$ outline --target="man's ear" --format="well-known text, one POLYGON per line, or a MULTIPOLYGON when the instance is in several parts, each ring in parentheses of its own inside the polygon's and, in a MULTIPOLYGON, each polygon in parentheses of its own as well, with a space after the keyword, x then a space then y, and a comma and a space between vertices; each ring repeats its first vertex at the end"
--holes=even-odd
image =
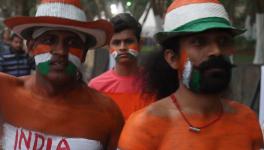
POLYGON ((173 50, 169 49, 166 49, 164 52, 164 58, 169 65, 174 69, 176 70, 177 68, 178 70, 179 64, 178 58, 176 54, 173 50))

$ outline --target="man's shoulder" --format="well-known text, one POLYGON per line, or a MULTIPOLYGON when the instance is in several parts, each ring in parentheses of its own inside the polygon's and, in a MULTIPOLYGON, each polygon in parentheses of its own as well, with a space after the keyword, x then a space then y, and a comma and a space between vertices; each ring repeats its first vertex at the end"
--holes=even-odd
POLYGON ((149 125, 155 123, 162 121, 162 120, 164 121, 166 120, 167 122, 170 116, 168 105, 168 101, 165 97, 165 99, 160 100, 152 103, 145 107, 133 113, 129 118, 129 120, 134 120, 130 122, 132 122, 143 125, 146 124, 146 125, 149 124, 149 125))
POLYGON ((11 52, 9 48, 5 48, 7 49, 0 50, 0 57, 3 56, 12 54, 11 53, 11 52))
POLYGON ((248 118, 245 120, 257 120, 257 116, 255 111, 254 111, 248 106, 239 102, 231 100, 227 100, 223 102, 227 105, 223 105, 226 107, 224 107, 225 111, 236 116, 237 118, 241 118, 242 116, 243 120, 246 118, 248 118))
POLYGON ((89 87, 88 88, 88 95, 93 102, 94 106, 94 108, 101 112, 101 113, 105 113, 107 115, 111 117, 109 118, 114 118, 123 120, 123 117, 121 111, 115 102, 109 97, 97 91, 96 90, 89 87))
POLYGON ((97 76, 92 79, 91 79, 90 83, 103 82, 103 80, 112 79, 113 75, 112 70, 109 70, 103 73, 98 76, 97 76))
POLYGON ((248 106, 237 101, 231 100, 226 100, 223 102, 227 104, 229 108, 233 109, 233 111, 237 111, 235 112, 242 111, 248 113, 254 113, 254 111, 248 106))
POLYGON ((108 70, 108 71, 90 80, 89 84, 88 82, 89 87, 90 87, 94 88, 98 90, 101 88, 99 87, 104 87, 104 85, 110 84, 108 83, 115 80, 115 79, 111 70, 108 70))
POLYGON ((13 93, 15 89, 16 91, 16 88, 23 86, 24 86, 25 80, 25 78, 20 78, 4 73, 0 72, 0 85, 1 93, 5 94, 5 91, 10 93, 12 91, 13 93))
POLYGON ((10 50, 10 45, 6 44, 2 42, 0 42, 0 51, 3 51, 10 50))
POLYGON ((95 103, 100 107, 108 109, 110 106, 110 108, 113 107, 113 108, 117 107, 117 106, 111 98, 92 88, 88 87, 86 88, 88 88, 86 92, 87 95, 88 93, 87 97, 91 98, 91 101, 92 99, 94 103, 95 103))
POLYGON ((5 82, 5 81, 11 83, 9 82, 14 82, 18 80, 19 80, 21 79, 8 74, 0 72, 0 80, 1 84, 5 82))

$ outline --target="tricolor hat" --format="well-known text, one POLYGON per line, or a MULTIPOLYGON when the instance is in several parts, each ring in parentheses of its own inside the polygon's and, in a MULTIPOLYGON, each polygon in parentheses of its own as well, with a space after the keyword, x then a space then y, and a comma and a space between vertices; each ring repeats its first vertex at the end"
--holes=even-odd
POLYGON ((37 11, 35 17, 24 16, 14 17, 5 20, 4 23, 16 33, 20 36, 25 39, 30 39, 34 30, 41 27, 51 27, 67 29, 80 32, 85 34, 86 36, 90 38, 88 42, 90 42, 91 48, 99 47, 105 45, 110 39, 113 32, 111 23, 105 20, 100 20, 88 22, 84 11, 80 7, 80 0, 42 0, 40 5, 38 6, 37 11))
POLYGON ((165 17, 164 28, 164 32, 159 32, 154 36, 161 45, 168 39, 178 36, 188 34, 205 31, 211 29, 225 29, 230 30, 233 35, 243 34, 244 30, 238 29, 232 26, 229 19, 228 15, 223 5, 217 0, 174 0, 174 2, 170 5, 168 9, 165 17))

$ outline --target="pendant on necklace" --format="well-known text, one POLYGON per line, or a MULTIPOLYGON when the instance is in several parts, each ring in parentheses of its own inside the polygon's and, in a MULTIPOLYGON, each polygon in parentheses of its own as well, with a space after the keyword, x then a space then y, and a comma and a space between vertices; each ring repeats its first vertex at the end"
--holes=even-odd
POLYGON ((201 131, 201 129, 196 127, 189 126, 189 130, 193 132, 196 132, 197 133, 201 131))

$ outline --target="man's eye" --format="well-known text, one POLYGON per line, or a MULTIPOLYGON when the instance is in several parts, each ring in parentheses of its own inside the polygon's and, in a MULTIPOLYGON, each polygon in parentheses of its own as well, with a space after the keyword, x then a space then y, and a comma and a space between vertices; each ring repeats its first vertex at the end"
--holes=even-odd
POLYGON ((114 40, 116 41, 112 41, 112 44, 117 46, 118 45, 122 42, 118 40, 114 40))
POLYGON ((191 40, 191 44, 194 46, 202 46, 206 44, 207 43, 206 40, 205 40, 202 38, 196 38, 191 40))
POLYGON ((42 39, 39 41, 43 44, 52 44, 56 42, 56 39, 52 37, 47 37, 42 39))
POLYGON ((79 40, 73 39, 71 39, 67 41, 67 46, 76 48, 80 48, 85 44, 79 40))
POLYGON ((126 39, 125 42, 127 44, 131 44, 135 41, 132 39, 126 39))

